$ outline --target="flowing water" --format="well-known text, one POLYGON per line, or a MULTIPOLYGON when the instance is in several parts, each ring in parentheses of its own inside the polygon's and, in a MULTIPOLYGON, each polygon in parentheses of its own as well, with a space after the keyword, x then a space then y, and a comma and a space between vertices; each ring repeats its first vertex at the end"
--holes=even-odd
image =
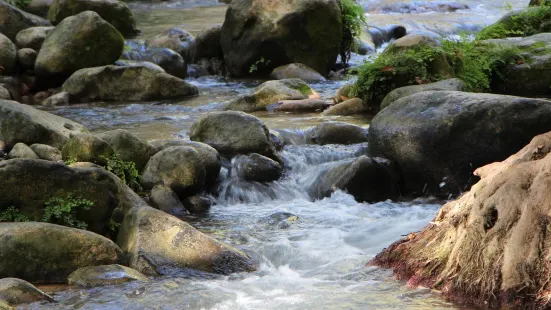
MULTIPOLYGON (((281 154, 290 170, 282 180, 267 185, 240 181, 233 175, 224 175, 217 203, 206 217, 186 219, 194 226, 220 240, 231 244, 249 253, 260 264, 257 272, 226 277, 177 275, 155 279, 149 283, 139 283, 88 290, 70 289, 55 292, 54 297, 60 302, 56 305, 31 305, 26 308, 37 309, 392 309, 457 309, 428 289, 407 289, 404 284, 393 279, 390 271, 364 266, 379 251, 407 233, 421 229, 434 217, 441 204, 424 198, 402 203, 387 201, 374 204, 358 203, 347 193, 337 192, 327 198, 316 200, 311 197, 311 191, 324 169, 362 153, 367 146, 315 146, 303 144, 301 136, 304 129, 330 119, 368 126, 370 116, 323 117, 318 114, 277 114, 265 112, 256 114, 272 129, 277 129, 293 137, 294 145, 287 146, 281 154)), ((203 113, 219 110, 229 100, 248 91, 263 81, 245 80, 227 80, 217 76, 188 80, 200 88, 200 96, 186 100, 137 103, 79 105, 51 108, 52 112, 82 123, 93 131, 99 132, 116 128, 124 128, 148 140, 172 138, 186 139, 191 124, 203 113)), ((448 1, 369 0, 362 2, 369 25, 382 26, 401 23, 411 32, 419 32, 435 35, 449 35, 477 29, 496 20, 510 10, 525 7, 528 1, 499 0, 485 1, 464 0, 448 1)), ((223 22, 226 7, 215 0, 180 0, 175 2, 131 3, 144 39, 178 24, 195 34, 205 27, 223 22)), ((330 81, 311 85, 324 98, 330 98, 345 81, 330 81)))

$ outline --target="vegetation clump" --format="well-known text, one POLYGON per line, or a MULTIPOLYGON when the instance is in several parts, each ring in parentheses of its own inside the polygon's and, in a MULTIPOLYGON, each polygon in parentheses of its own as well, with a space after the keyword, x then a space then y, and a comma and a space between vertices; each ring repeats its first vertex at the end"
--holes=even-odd
POLYGON ((339 0, 341 11, 343 30, 343 36, 341 41, 340 54, 342 63, 346 65, 350 59, 350 55, 355 43, 354 38, 359 37, 362 30, 362 25, 366 22, 363 10, 356 0, 339 0))
POLYGON ((142 189, 138 181, 139 173, 134 162, 126 161, 121 160, 115 153, 109 158, 107 158, 107 164, 105 168, 120 178, 123 183, 127 185, 131 188, 136 191, 141 191, 142 189))
POLYGON ((19 209, 15 208, 14 206, 10 206, 4 211, 0 213, 0 222, 27 222, 31 220, 25 215, 20 213, 19 209))
POLYGON ((477 34, 477 40, 496 39, 511 37, 520 37, 529 36, 540 33, 551 31, 551 26, 548 22, 551 18, 551 4, 545 3, 540 6, 532 7, 522 11, 510 13, 497 22, 485 28, 477 34))
POLYGON ((11 5, 12 5, 20 9, 25 9, 28 5, 30 2, 30 0, 6 0, 4 1, 11 5))

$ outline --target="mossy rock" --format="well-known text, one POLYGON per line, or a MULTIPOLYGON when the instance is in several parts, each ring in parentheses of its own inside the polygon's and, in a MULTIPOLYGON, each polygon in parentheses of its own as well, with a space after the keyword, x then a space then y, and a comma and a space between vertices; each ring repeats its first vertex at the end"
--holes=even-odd
POLYGON ((24 280, 35 283, 65 283, 69 274, 82 267, 118 263, 122 258, 122 253, 120 248, 110 240, 92 232, 46 223, 27 222, 29 223, 0 223, 0 277, 18 277, 24 280))
POLYGON ((101 286, 115 285, 119 285, 133 281, 148 282, 150 281, 147 276, 131 268, 116 264, 111 265, 91 266, 81 268, 70 274, 68 278, 68 285, 85 288, 89 288, 101 286))
POLYGON ((5 301, 8 305, 14 306, 31 303, 44 301, 48 302, 52 302, 55 300, 50 296, 43 292, 28 282, 20 279, 14 278, 4 278, 0 280, 0 301, 5 301))
POLYGON ((37 58, 35 66, 35 72, 41 84, 47 86, 58 86, 73 73, 80 69, 112 64, 121 56, 124 46, 124 39, 118 30, 94 12, 88 11, 64 19, 45 40, 37 58))
POLYGON ((357 98, 353 98, 345 101, 332 106, 326 110, 322 114, 325 116, 343 116, 354 115, 364 113, 369 111, 368 105, 364 103, 361 99, 357 98))
POLYGON ((38 26, 51 26, 50 22, 42 18, 25 12, 3 1, 0 1, 0 32, 9 38, 10 40, 15 41, 17 34, 21 31, 28 28, 38 26))
POLYGON ((381 110, 385 108, 395 101, 399 99, 419 92, 428 91, 465 91, 465 83, 459 79, 454 78, 454 79, 443 80, 438 82, 426 84, 418 85, 414 85, 398 88, 389 93, 384 99, 381 104, 380 107, 381 110))
POLYGON ((222 29, 221 40, 225 63, 229 74, 239 77, 251 75, 268 75, 276 67, 291 63, 302 63, 312 68, 324 76, 328 74, 337 60, 343 35, 340 5, 337 0, 297 0, 283 1, 261 0, 234 0, 229 6, 222 29))
POLYGON ((264 83, 252 90, 251 94, 242 96, 230 102, 226 109, 230 110, 248 112, 260 111, 265 110, 270 105, 282 100, 299 100, 311 98, 319 98, 319 95, 307 84, 302 80, 294 78, 292 79, 286 79, 270 81, 264 83))
POLYGON ((143 65, 129 66, 124 67, 111 65, 110 66, 82 69, 74 73, 62 86, 63 91, 68 92, 71 98, 78 102, 111 101, 144 101, 193 96, 197 95, 198 91, 197 87, 171 75, 143 65))
POLYGON ((157 153, 157 149, 149 143, 125 130, 117 129, 100 134, 99 137, 110 145, 113 149, 116 155, 123 161, 135 163, 137 171, 141 171, 145 167, 151 156, 157 153))
POLYGON ((368 138, 368 130, 365 128, 343 122, 335 122, 331 121, 329 122, 325 122, 307 130, 306 135, 307 138, 310 143, 321 145, 334 144, 338 144, 347 145, 363 143, 367 142, 368 138))
POLYGON ((36 51, 40 50, 46 38, 56 27, 43 26, 41 27, 33 27, 23 30, 17 34, 15 41, 19 48, 30 48, 36 51))
POLYGON ((7 37, 0 32, 0 65, 3 67, 2 74, 11 74, 15 72, 17 63, 17 50, 15 44, 7 37))
POLYGON ((66 18, 87 11, 92 11, 97 13, 103 19, 112 25, 117 29, 125 36, 132 36, 138 34, 139 32, 136 27, 136 23, 134 15, 126 3, 116 0, 96 0, 92 1, 86 0, 55 0, 51 6, 48 13, 48 18, 54 25, 60 23, 66 18))
POLYGON ((112 147, 104 140, 98 137, 88 134, 73 135, 65 144, 62 149, 62 155, 65 160, 75 160, 79 162, 89 162, 101 165, 106 165, 109 158, 111 158, 115 153, 112 147))
POLYGON ((509 37, 520 37, 529 36, 540 33, 551 32, 551 6, 545 5, 544 6, 530 7, 524 10, 511 12, 503 17, 495 23, 482 29, 477 35, 477 39, 481 40, 492 39, 497 39, 509 37))
POLYGON ((17 143, 12 149, 6 158, 11 159, 20 158, 35 159, 39 159, 38 155, 30 148, 28 146, 23 143, 17 143))

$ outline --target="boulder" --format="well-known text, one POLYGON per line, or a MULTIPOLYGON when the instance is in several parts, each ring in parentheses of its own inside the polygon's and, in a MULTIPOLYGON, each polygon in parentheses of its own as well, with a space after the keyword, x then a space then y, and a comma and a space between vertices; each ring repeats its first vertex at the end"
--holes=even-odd
POLYGON ((183 29, 179 27, 173 27, 164 32, 156 35, 150 39, 146 40, 145 44, 147 48, 167 48, 172 50, 180 54, 187 63, 191 62, 192 58, 192 54, 194 41, 194 37, 190 33, 183 29))
POLYGON ((276 103, 267 107, 269 112, 273 106, 273 112, 307 113, 312 112, 319 112, 324 110, 331 105, 330 103, 324 100, 318 99, 306 99, 302 100, 283 100, 276 103))
POLYGON ((124 67, 111 65, 102 67, 83 69, 76 72, 63 84, 62 89, 70 94, 71 101, 75 100, 79 102, 108 101, 141 101, 156 100, 197 95, 198 91, 197 87, 169 74, 144 66, 124 67))
POLYGON ((53 0, 30 0, 25 9, 25 11, 31 14, 42 17, 42 18, 46 18, 48 17, 48 13, 50 8, 53 3, 53 0))
POLYGON ((334 99, 336 103, 340 103, 353 98, 353 92, 354 84, 344 84, 344 85, 338 88, 337 93, 334 99))
POLYGON ((182 217, 188 213, 179 198, 176 194, 170 187, 162 185, 155 185, 151 191, 150 199, 152 206, 162 211, 177 217, 182 217))
POLYGON ((3 1, 0 1, 0 32, 6 36, 11 40, 15 40, 18 33, 23 30, 31 27, 40 26, 51 26, 50 22, 44 19, 34 15, 25 12, 3 1))
POLYGON ((337 162, 333 162, 320 166, 318 177, 311 181, 307 188, 310 196, 319 199, 330 196, 335 191, 339 189, 351 194, 358 201, 371 203, 399 197, 399 176, 395 165, 391 162, 382 158, 373 158, 365 156, 358 157, 360 158, 349 159, 337 162))
POLYGON ((326 116, 345 116, 359 114, 364 113, 369 111, 368 105, 364 103, 361 99, 357 98, 353 98, 345 101, 332 106, 328 109, 321 113, 326 116))
POLYGON ((30 148, 25 144, 23 143, 17 143, 12 149, 9 153, 7 157, 9 159, 21 158, 34 159, 39 159, 38 155, 30 148))
POLYGON ((124 46, 124 40, 119 31, 94 12, 87 11, 77 15, 66 18, 47 36, 38 54, 35 66, 35 72, 41 83, 46 86, 58 86, 73 73, 80 69, 112 64, 121 56, 124 46))
POLYGON ((551 132, 536 137, 525 147, 504 161, 490 164, 474 171, 482 179, 459 198, 444 205, 435 218, 420 232, 412 233, 383 250, 369 264, 393 269, 398 279, 408 281, 408 285, 428 287, 442 292, 447 299, 470 308, 515 309, 545 309, 547 304, 547 293, 548 281, 547 271, 549 251, 547 236, 550 193, 549 188, 551 172, 551 132))
POLYGON ((70 274, 68 278, 68 285, 85 288, 89 288, 101 286, 118 285, 134 281, 149 282, 148 277, 137 271, 131 268, 116 264, 111 265, 91 266, 81 268, 70 274))
POLYGON ((73 135, 65 144, 62 149, 62 155, 65 160, 68 160, 80 162, 89 162, 98 164, 104 166, 106 165, 108 161, 115 153, 112 147, 104 140, 91 134, 80 134, 78 135, 73 135))
POLYGON ((239 97, 229 103, 226 109, 231 110, 247 112, 261 111, 265 110, 269 105, 282 100, 318 99, 320 96, 303 81, 299 79, 287 79, 283 80, 268 81, 253 89, 251 94, 239 97))
POLYGON ((15 306, 23 304, 27 304, 37 302, 52 302, 55 300, 50 296, 43 292, 28 282, 20 279, 14 278, 4 278, 0 280, 0 300, 4 301, 11 306, 15 306))
POLYGON ((134 162, 137 170, 140 171, 145 167, 151 156, 157 153, 157 149, 149 143, 125 130, 119 129, 109 131, 99 135, 100 138, 108 143, 114 151, 115 153, 121 160, 129 162, 134 162))
POLYGON ((241 112, 232 112, 211 112, 201 117, 193 124, 189 134, 191 140, 205 143, 216 149, 221 155, 230 156, 241 154, 257 153, 272 158, 275 156, 275 149, 270 137, 269 131, 262 121, 251 115, 241 112))
POLYGON ((1 86, 0 87, 0 100, 4 101, 5 100, 11 100, 11 95, 9 91, 5 88, 1 86))
POLYGON ((295 79, 300 79, 306 82, 323 82, 327 80, 323 76, 313 69, 303 64, 299 63, 293 63, 291 64, 285 65, 275 68, 270 75, 270 78, 277 80, 290 79, 297 78, 295 79))
POLYGON ((462 80, 455 78, 452 79, 443 80, 438 82, 419 85, 414 85, 402 87, 396 89, 391 92, 385 97, 380 106, 381 110, 385 108, 393 102, 399 99, 419 92, 428 91, 465 91, 465 84, 462 80))
POLYGON ((183 199, 182 203, 189 213, 193 215, 202 215, 207 214, 211 206, 215 205, 215 201, 212 197, 205 195, 193 195, 195 196, 190 196, 183 199))
POLYGON ((118 263, 122 257, 120 249, 113 241, 89 231, 81 230, 47 223, 27 222, 25 223, 0 223, 0 277, 16 277, 35 283, 65 283, 68 276, 74 271, 82 267, 118 263))
POLYGON ((69 93, 67 92, 59 92, 59 93, 52 95, 41 102, 40 104, 44 106, 48 106, 50 107, 64 105, 68 105, 69 103, 69 93))
POLYGON ((30 146, 30 148, 40 159, 57 162, 62 161, 62 154, 60 150, 54 147, 48 145, 40 144, 34 144, 30 146))
POLYGON ((123 56, 125 59, 139 61, 144 61, 153 63, 161 67, 165 72, 182 79, 185 79, 187 75, 187 64, 184 60, 181 55, 170 49, 166 48, 150 48, 144 51, 129 51, 124 53, 123 56))
POLYGON ((71 197, 92 202, 94 206, 87 210, 79 210, 76 215, 76 219, 88 225, 87 229, 101 234, 109 232, 109 222, 112 221, 120 223, 125 213, 134 206, 147 205, 140 197, 124 184, 116 176, 104 169, 96 166, 92 166, 77 168, 71 168, 62 163, 32 159, 13 159, 0 162, 0 213, 11 207, 15 208, 22 214, 32 220, 42 220, 46 202, 54 198, 68 199, 71 197))
POLYGON ((252 68, 256 68, 255 74, 269 74, 274 68, 291 63, 303 63, 323 75, 327 75, 336 62, 343 33, 340 7, 337 0, 297 0, 283 1, 261 0, 235 0, 229 5, 221 32, 221 43, 224 54, 226 66, 229 74, 239 77, 249 75, 252 68))
POLYGON ((309 142, 313 144, 325 145, 328 144, 342 144, 346 145, 364 143, 368 141, 368 130, 362 127, 342 122, 334 122, 325 122, 307 130, 306 135, 309 142))
POLYGON ((0 66, 3 68, 0 74, 4 74, 8 75, 14 73, 16 69, 17 61, 17 50, 15 44, 7 37, 0 32, 0 66))
POLYGON ((209 59, 214 58, 219 59, 223 59, 223 53, 221 45, 221 37, 222 25, 214 25, 203 30, 198 34, 195 40, 194 47, 193 58, 193 62, 195 63, 204 58, 209 59))
POLYGON ((19 48, 30 48, 36 51, 40 50, 46 38, 55 28, 51 26, 41 26, 39 27, 33 27, 25 29, 19 32, 15 38, 15 42, 19 48))
POLYGON ((467 190, 476 180, 472 174, 475 168, 494 161, 503 159, 517 151, 535 135, 551 130, 547 117, 551 115, 551 101, 490 94, 469 93, 448 91, 427 91, 399 99, 375 116, 369 129, 369 147, 372 155, 388 158, 398 164, 403 175, 404 183, 404 193, 419 195, 423 194, 442 195, 456 194, 467 190))
POLYGON ((171 188, 179 197, 185 197, 198 192, 203 188, 205 184, 206 172, 205 167, 197 151, 190 147, 182 146, 184 147, 170 147, 152 156, 145 168, 141 178, 142 184, 146 189, 150 189, 157 185, 163 185, 171 188))
POLYGON ((22 48, 17 51, 17 61, 19 65, 22 69, 28 70, 32 70, 36 61, 37 56, 37 52, 35 50, 28 48, 22 48))
POLYGON ((248 156, 242 156, 236 159, 237 161, 238 176, 246 181, 259 182, 268 182, 277 181, 283 175, 283 168, 279 163, 271 159, 261 155, 254 153, 248 156))
POLYGON ((139 32, 136 27, 136 22, 133 14, 128 5, 121 1, 115 0, 96 0, 92 1, 86 0, 54 0, 48 12, 48 19, 55 25, 60 23, 66 18, 87 11, 91 11, 95 12, 104 20, 112 25, 122 34, 126 36, 132 36, 140 33, 139 32))
POLYGON ((166 71, 158 65, 151 62, 145 61, 138 61, 132 60, 120 59, 115 62, 116 67, 117 66, 124 67, 147 67, 151 69, 156 70, 160 72, 166 73, 166 71))
POLYGON ((20 142, 29 145, 36 143, 45 144, 60 148, 65 144, 71 134, 83 133, 88 131, 82 125, 64 118, 12 101, 0 100, 0 139, 4 141, 8 149, 11 149, 16 143, 20 142))
POLYGON ((125 218, 121 227, 117 240, 128 260, 129 266, 147 275, 156 275, 169 273, 179 269, 194 269, 211 273, 226 274, 255 270, 254 264, 246 254, 228 245, 222 243, 200 232, 188 224, 164 212, 148 207, 132 209, 125 218))

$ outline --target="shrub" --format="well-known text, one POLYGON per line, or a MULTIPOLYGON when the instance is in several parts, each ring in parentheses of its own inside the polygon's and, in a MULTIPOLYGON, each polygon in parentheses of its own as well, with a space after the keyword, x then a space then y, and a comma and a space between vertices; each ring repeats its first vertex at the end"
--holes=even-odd
POLYGON ((354 38, 360 36, 362 29, 362 25, 365 24, 365 18, 363 10, 361 6, 354 0, 339 0, 341 11, 343 30, 343 37, 341 42, 340 53, 342 63, 346 65, 350 58, 350 54, 354 45, 354 38))
POLYGON ((126 184, 134 190, 136 191, 140 191, 141 187, 138 180, 139 174, 134 162, 128 162, 122 160, 115 154, 108 158, 107 159, 107 164, 105 168, 109 171, 116 175, 121 179, 124 184, 126 184))
POLYGON ((1 213, 0 214, 0 222, 27 222, 31 220, 25 215, 20 213, 19 209, 18 209, 13 206, 11 206, 1 213))
POLYGON ((44 214, 41 221, 46 222, 82 229, 86 229, 87 225, 86 223, 77 219, 77 213, 80 211, 87 211, 95 204, 91 201, 77 197, 71 193, 66 198, 54 197, 45 202, 44 214))
POLYGON ((497 22, 485 28, 477 34, 477 40, 496 39, 517 36, 528 36, 547 31, 551 31, 551 27, 548 22, 551 18, 551 6, 548 4, 544 4, 538 7, 532 7, 525 10, 507 15, 497 22))

